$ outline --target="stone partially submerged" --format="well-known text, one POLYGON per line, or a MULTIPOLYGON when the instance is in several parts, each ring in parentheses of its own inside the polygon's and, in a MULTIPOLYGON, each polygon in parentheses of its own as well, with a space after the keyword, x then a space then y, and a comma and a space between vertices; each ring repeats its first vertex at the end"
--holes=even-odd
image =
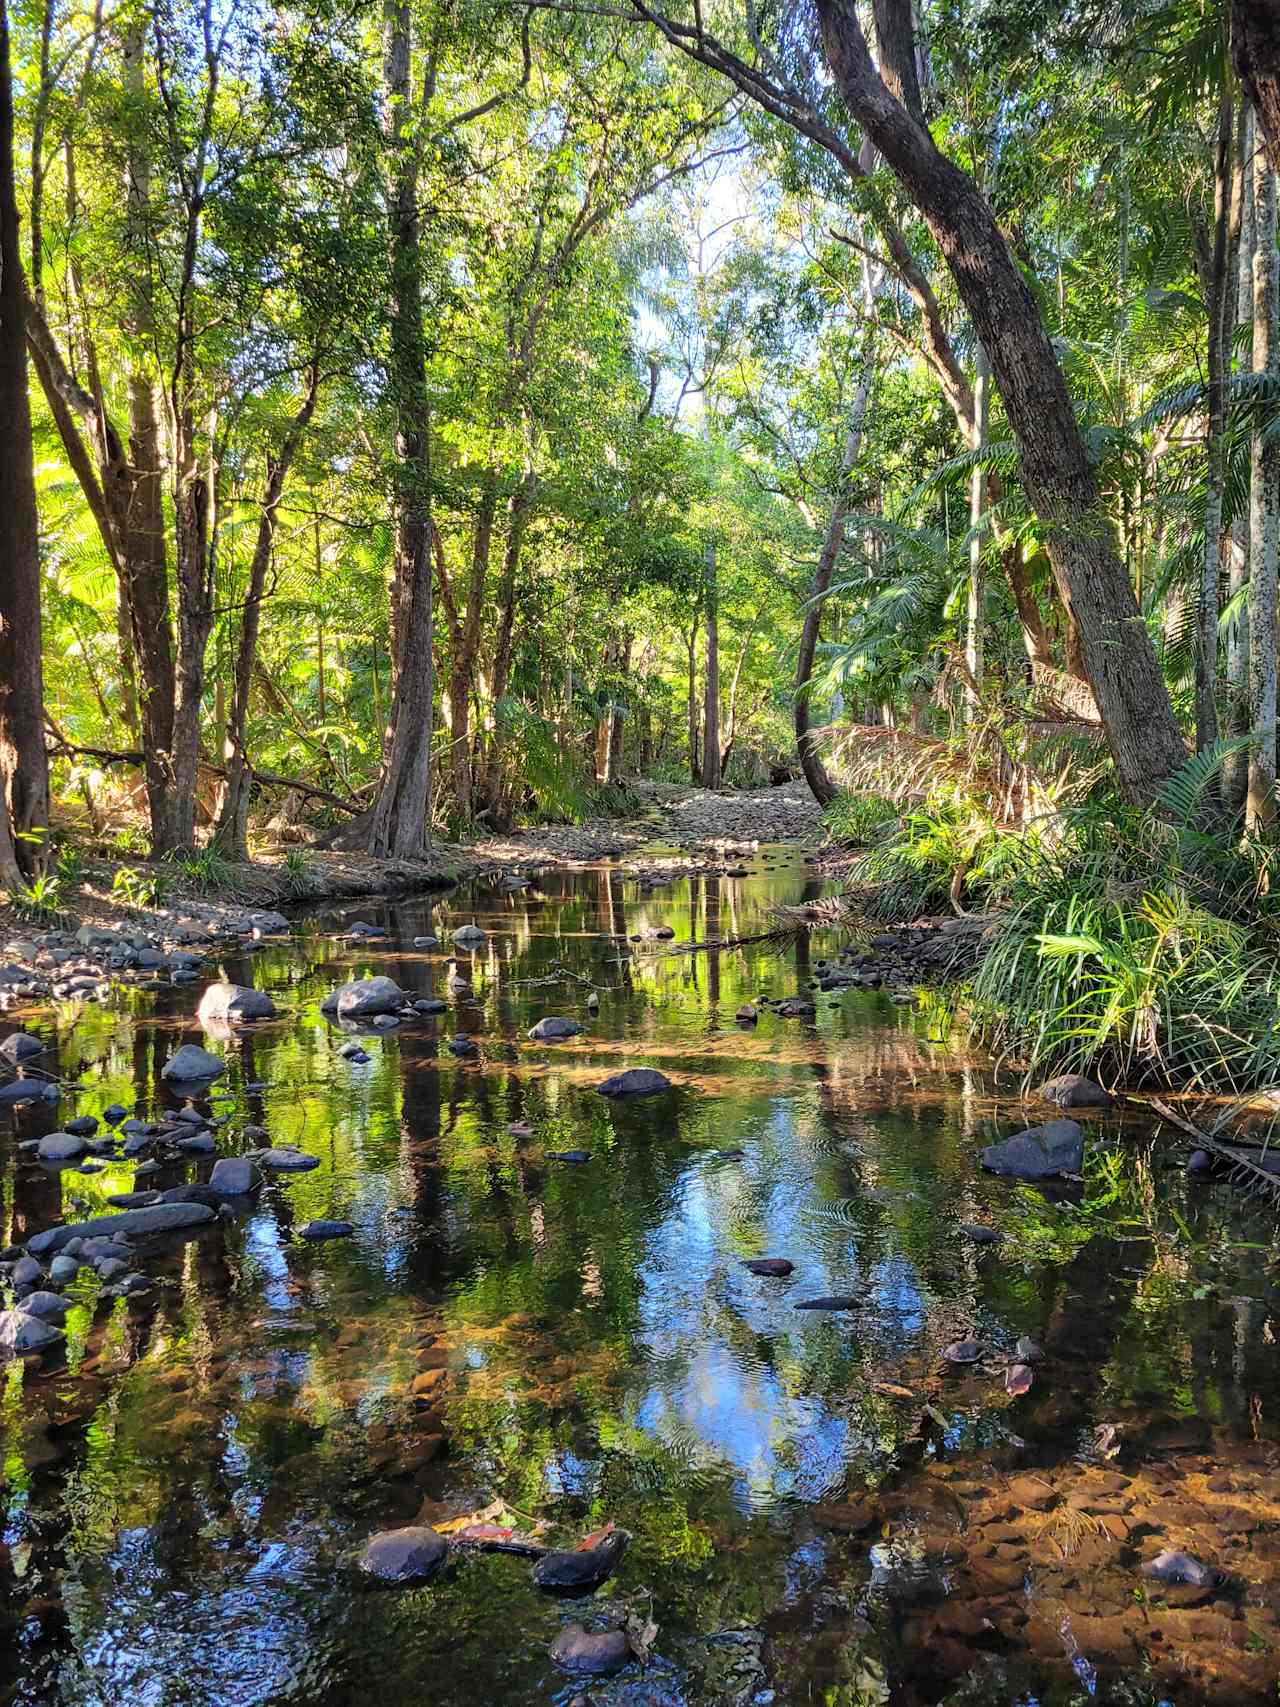
POLYGON ((198 1085, 210 1083, 225 1073, 225 1063, 221 1058, 196 1045, 188 1044, 180 1047, 166 1062, 161 1071, 162 1078, 168 1083, 180 1085, 198 1085))
POLYGON ((23 1310, 15 1308, 0 1312, 0 1358, 9 1358, 43 1351, 62 1341, 63 1335, 60 1329, 23 1310))
POLYGON ((547 1016, 536 1023, 527 1033, 529 1040, 539 1042, 545 1041, 550 1042, 566 1040, 582 1033, 584 1028, 577 1022, 567 1018, 556 1016, 547 1016))
POLYGON ((162 1203, 154 1206, 124 1211, 116 1215, 95 1217, 87 1221, 46 1229, 28 1240, 27 1249, 35 1258, 57 1251, 74 1240, 97 1237, 132 1239, 203 1226, 216 1220, 215 1212, 206 1205, 195 1203, 162 1203))
POLYGON ((1050 1102, 1063 1109, 1109 1108, 1113 1105, 1114 1097, 1094 1081, 1077 1073, 1067 1073, 1056 1077, 1039 1086, 1036 1094, 1040 1099, 1050 1102))
POLYGON ((432 1527, 415 1525, 377 1534, 367 1543, 359 1562, 360 1570, 380 1582, 393 1584, 424 1581, 436 1572, 447 1556, 447 1542, 432 1527))
POLYGON ((405 992, 390 977, 376 976, 347 983, 327 996, 321 1004, 321 1011, 327 1014, 336 1014, 339 1018, 354 1019, 398 1012, 406 1002, 405 992))
POLYGON ((984 1169, 997 1174, 1029 1180, 1041 1180, 1080 1174, 1083 1164, 1083 1128, 1075 1121, 1062 1118, 1023 1132, 982 1150, 981 1159, 984 1169))
POLYGON ((271 997, 264 991, 229 982, 218 982, 206 987, 197 1010, 197 1017, 204 1023, 210 1021, 238 1024, 275 1017, 277 1010, 271 997))
POLYGON ((640 1067, 627 1069, 604 1080, 596 1088, 598 1093, 613 1099, 638 1097, 656 1094, 670 1088, 671 1082, 667 1076, 656 1069, 640 1067))

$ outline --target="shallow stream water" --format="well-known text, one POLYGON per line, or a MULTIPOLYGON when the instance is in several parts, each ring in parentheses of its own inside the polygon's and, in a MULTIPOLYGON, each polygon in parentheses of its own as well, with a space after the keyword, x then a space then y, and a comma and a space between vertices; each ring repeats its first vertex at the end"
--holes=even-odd
MULTIPOLYGON (((290 943, 222 962, 225 976, 270 989, 283 1016, 228 1045, 223 1151, 250 1148, 245 1122, 320 1156, 319 1169, 271 1182, 250 1212, 171 1251, 147 1306, 95 1305, 92 1276, 82 1273, 64 1362, 1 1371, 0 1702, 36 1707, 400 1707, 589 1702, 615 1707, 1114 1702, 1273 1701, 1280 1664, 1280 1394, 1273 1210, 1184 1178, 1181 1146, 1134 1114, 1092 1121, 1084 1184, 1051 1196, 980 1172, 977 1148, 1029 1123, 1017 1082, 953 1046, 937 1012, 866 991, 817 996, 816 1019, 734 1023, 742 1000, 806 990, 830 935, 690 954, 680 944, 767 929, 769 904, 815 897, 822 885, 793 851, 764 851, 744 879, 692 876, 648 894, 618 867, 546 874, 515 895, 483 883, 436 899, 310 915, 290 943), (372 1532, 417 1518, 439 1524, 502 1501, 498 1520, 563 1545, 612 1519, 634 1537, 615 1578, 586 1605, 544 1598, 520 1557, 468 1554, 423 1589, 366 1589, 352 1562, 372 1532), (347 1062, 320 998, 366 970, 449 1000, 450 1012, 365 1039, 371 1062, 347 1062), (657 1624, 650 1658, 602 1681, 557 1672, 547 1649, 567 1621, 618 1621, 657 1624), (1139 1572, 1163 1547, 1183 1548, 1223 1573, 1215 1588, 1160 1587, 1139 1572), (601 1078, 631 1064, 662 1068, 673 1089, 624 1106, 595 1094, 601 1078), (448 937, 472 919, 489 935, 465 961, 473 993, 446 992, 448 937), (1019 1335, 1044 1348, 1028 1394, 1007 1394, 1004 1371, 1019 1335), (526 1028, 548 1013, 582 1020, 587 1034, 559 1046, 528 1042, 526 1028), (311 1216, 353 1221, 353 1238, 311 1246, 293 1230, 311 1216), (354 947, 336 934, 355 918, 388 928, 389 941, 354 947), (967 1337, 983 1343, 983 1363, 953 1370, 939 1350, 967 1337), (756 1278, 744 1258, 790 1258, 787 1279, 756 1278), (479 1038, 479 1060, 457 1061, 444 1044, 458 1030, 479 1038), (666 922, 675 942, 630 945, 625 934, 666 922), (855 1297, 845 1312, 795 1310, 823 1293, 855 1297), (961 1229, 978 1223, 1004 1235, 981 1246, 961 1229), (411 949, 429 931, 446 947, 411 949)), ((120 1101, 144 1117, 171 1103, 158 1070, 179 1041, 200 1041, 197 986, 15 1017, 51 1040, 78 1114, 120 1101)), ((92 1208, 133 1184, 131 1166, 57 1174, 20 1159, 15 1143, 57 1123, 23 1111, 0 1133, 5 1243, 92 1208)))

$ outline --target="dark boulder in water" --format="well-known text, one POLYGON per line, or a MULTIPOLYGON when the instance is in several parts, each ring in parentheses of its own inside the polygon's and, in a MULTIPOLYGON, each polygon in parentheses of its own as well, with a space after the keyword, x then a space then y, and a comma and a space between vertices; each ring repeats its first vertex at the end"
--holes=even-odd
POLYGON ((372 1578, 384 1583, 403 1583, 424 1581, 437 1571, 448 1554, 447 1543, 433 1528, 415 1525, 381 1533, 368 1542, 359 1561, 360 1569, 372 1578))
POLYGON ((1047 1081, 1038 1088, 1035 1095, 1064 1109, 1111 1108, 1115 1098, 1094 1081, 1077 1073, 1066 1073, 1047 1081))
POLYGON ((550 1551, 534 1565, 532 1574, 534 1583, 546 1592, 569 1596, 585 1595, 592 1592, 613 1574, 630 1538, 628 1532, 614 1528, 594 1546, 573 1551, 550 1551))
POLYGON ((1064 1119, 1051 1121, 1040 1127, 1030 1129, 982 1150, 981 1157, 983 1168, 998 1174, 1032 1180, 1055 1178, 1065 1174, 1079 1174, 1083 1165, 1083 1129, 1076 1122, 1064 1119))
POLYGON ((557 1636, 550 1649, 551 1659, 564 1669, 602 1675, 621 1669, 632 1656, 629 1638, 623 1630, 588 1631, 577 1622, 567 1625, 557 1636))
POLYGON ((636 1097, 656 1094, 671 1087, 671 1082, 666 1075, 655 1069, 640 1067, 627 1069, 606 1079, 596 1086, 597 1093, 612 1098, 636 1097))
POLYGON ((786 1277, 794 1271, 794 1265, 790 1260, 782 1258, 745 1259, 744 1266, 753 1274, 766 1277, 786 1277))

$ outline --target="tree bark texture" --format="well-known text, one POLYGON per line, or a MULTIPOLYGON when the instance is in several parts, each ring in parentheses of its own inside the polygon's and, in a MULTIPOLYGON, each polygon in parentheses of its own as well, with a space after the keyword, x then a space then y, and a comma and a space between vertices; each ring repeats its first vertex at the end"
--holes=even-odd
MULTIPOLYGON (((1250 748, 1245 818, 1252 829, 1260 829, 1272 823, 1276 815, 1277 541, 1280 522, 1277 486, 1280 476, 1280 454, 1264 437, 1260 418, 1251 438, 1249 637, 1249 708, 1253 744, 1250 748)), ((1274 375, 1280 370, 1277 334, 1276 174, 1266 153, 1259 149, 1254 156, 1253 342, 1252 362, 1254 373, 1274 375)))

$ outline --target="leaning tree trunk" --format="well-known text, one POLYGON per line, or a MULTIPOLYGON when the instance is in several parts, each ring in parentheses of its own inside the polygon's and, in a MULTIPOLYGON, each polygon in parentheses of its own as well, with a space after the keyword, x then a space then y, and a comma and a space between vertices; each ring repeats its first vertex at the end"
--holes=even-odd
POLYGON ((691 781, 696 784, 700 779, 699 738, 700 722, 697 693, 696 662, 696 645, 700 619, 695 613, 686 643, 687 653, 687 708, 688 758, 691 781))
POLYGON ((14 114, 7 9, 0 0, 0 789, 0 881, 11 887, 37 868, 44 852, 38 841, 48 826, 48 781, 44 734, 38 529, 27 375, 25 303, 13 153, 14 114))
MULTIPOLYGON (((1248 733, 1248 618, 1242 602, 1249 582, 1249 518, 1247 506, 1233 521, 1230 549, 1229 600, 1238 607, 1226 635, 1226 709, 1225 732, 1230 741, 1248 733)), ((1234 327, 1252 327, 1253 209, 1253 168, 1254 128, 1250 106, 1243 102, 1237 134, 1236 176, 1239 183, 1241 213, 1234 301, 1234 327)), ((1223 800, 1229 809, 1236 812, 1244 806, 1247 789, 1248 759, 1243 749, 1226 753, 1222 770, 1223 800)), ((1251 349, 1241 342, 1238 371, 1242 375, 1252 372, 1251 349)))
POLYGON ((850 507, 849 478, 859 456, 872 382, 874 350, 868 349, 846 436, 838 480, 810 591, 798 648, 793 716, 799 764, 816 802, 826 806, 838 793, 814 745, 811 715, 811 682, 825 601, 843 544, 845 523, 850 507))
POLYGON ((391 289, 389 386, 396 411, 395 472, 395 554, 392 597, 393 663, 392 703, 378 795, 370 824, 368 847, 373 856, 421 857, 427 847, 431 752, 433 571, 431 557, 430 430, 422 304, 421 230, 418 188, 421 160, 411 82, 411 16, 408 0, 388 0, 384 16, 385 141, 391 157, 389 216, 391 289))
MULTIPOLYGON (((1164 781, 1185 763, 1185 750, 1150 637, 1143 623, 1062 374, 1029 287, 1011 254, 992 209, 973 181, 938 149, 929 133, 892 95, 870 59, 854 0, 817 0, 826 56, 845 104, 873 141, 932 231, 991 361, 1018 450, 1024 489, 1048 531, 1047 550, 1064 605, 1078 623, 1084 661, 1124 796, 1138 804, 1151 804, 1164 781)), ((892 0, 902 13, 911 0, 892 0)))
POLYGON ((706 618, 703 753, 701 780, 703 788, 714 790, 719 788, 722 780, 720 751, 720 708, 718 598, 717 562, 715 544, 709 544, 706 551, 706 573, 705 596, 706 618))
MULTIPOLYGON (((1259 830, 1273 822, 1276 816, 1277 566, 1278 506, 1277 484, 1280 479, 1280 453, 1263 431, 1265 422, 1260 412, 1255 421, 1251 442, 1249 637, 1249 702, 1253 743, 1250 750, 1246 806, 1248 826, 1259 830)), ((1257 150, 1254 162, 1253 334, 1252 359, 1255 374, 1273 376, 1280 370, 1277 343, 1277 236, 1276 175, 1265 152, 1257 150)))

